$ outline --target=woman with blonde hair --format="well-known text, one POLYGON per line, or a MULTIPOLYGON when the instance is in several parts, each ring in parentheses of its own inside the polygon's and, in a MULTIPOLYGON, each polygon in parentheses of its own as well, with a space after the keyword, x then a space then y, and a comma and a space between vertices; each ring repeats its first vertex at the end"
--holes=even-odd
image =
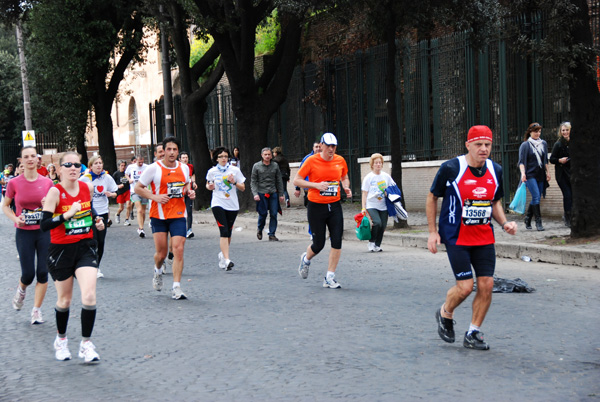
MULTIPOLYGON (((116 198, 118 187, 112 176, 103 170, 103 159, 98 155, 94 155, 88 160, 89 168, 85 174, 80 179, 81 181, 92 184, 94 188, 92 202, 92 206, 98 216, 102 218, 105 224, 104 229, 100 230, 93 227, 94 237, 97 241, 98 267, 99 267, 104 251, 105 240, 109 223, 109 198, 116 198)), ((99 279, 105 276, 99 268, 97 274, 99 279)))
POLYGON ((92 184, 79 181, 81 166, 80 156, 74 152, 67 152, 60 159, 60 182, 49 190, 45 198, 41 227, 42 231, 50 231, 51 242, 48 252, 48 270, 54 281, 57 294, 57 300, 55 310, 57 333, 54 344, 56 360, 71 360, 71 355, 66 334, 73 291, 74 279, 76 278, 80 288, 82 308, 80 315, 82 331, 82 337, 78 355, 87 363, 97 362, 99 357, 91 338, 96 316, 96 290, 98 263, 96 242, 93 238, 92 226, 99 230, 104 230, 104 222, 94 214, 91 206, 94 189, 92 184))
POLYGON ((372 222, 371 235, 371 240, 368 245, 368 250, 372 252, 382 252, 381 246, 382 240, 388 221, 388 210, 386 204, 386 189, 390 186, 397 185, 390 175, 382 171, 384 162, 383 157, 380 153, 375 153, 371 155, 369 163, 372 171, 366 175, 363 180, 361 188, 362 192, 362 214, 368 214, 372 222))
POLYGON ((570 179, 570 162, 569 147, 571 126, 570 122, 562 122, 558 129, 558 139, 554 145, 549 159, 551 163, 555 165, 555 178, 563 195, 563 200, 564 218, 565 226, 570 227, 571 223, 572 193, 570 179))

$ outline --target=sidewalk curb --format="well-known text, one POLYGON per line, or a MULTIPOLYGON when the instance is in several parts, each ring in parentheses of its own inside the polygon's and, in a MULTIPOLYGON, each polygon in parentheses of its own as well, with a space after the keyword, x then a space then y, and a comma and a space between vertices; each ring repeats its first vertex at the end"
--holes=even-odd
MULTIPOLYGON (((591 268, 600 268, 600 251, 586 249, 584 250, 566 246, 560 247, 536 244, 516 244, 504 242, 496 242, 496 256, 503 258, 519 259, 523 256, 531 257, 531 261, 582 267, 591 268)), ((394 244, 406 247, 413 247, 427 249, 428 236, 424 234, 405 234, 386 232, 385 237, 394 239, 394 244)), ((307 224, 279 221, 277 230, 281 233, 306 233, 308 242, 307 224)), ((237 217, 235 226, 247 229, 255 228, 257 220, 253 218, 237 217)), ((195 216, 195 223, 214 225, 214 218, 207 214, 199 214, 195 216)), ((353 229, 344 229, 344 241, 358 241, 353 229)), ((442 243, 438 249, 445 252, 445 247, 442 243)))

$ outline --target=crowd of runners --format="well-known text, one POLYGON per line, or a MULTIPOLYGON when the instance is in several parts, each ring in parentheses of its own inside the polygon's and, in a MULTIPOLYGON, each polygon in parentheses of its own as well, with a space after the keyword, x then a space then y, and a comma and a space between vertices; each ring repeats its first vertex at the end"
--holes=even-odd
MULTIPOLYGON (((57 334, 54 344, 56 360, 71 360, 66 336, 75 278, 81 290, 81 340, 78 356, 88 363, 100 361, 91 339, 96 315, 96 282, 104 276, 100 269, 108 227, 113 223, 109 213, 109 199, 114 198, 118 206, 114 222, 128 226, 133 223, 133 207, 137 217, 137 236, 145 238, 146 210, 155 248, 153 259, 152 288, 161 292, 168 261, 173 275, 171 298, 184 301, 187 297, 181 286, 186 240, 193 237, 191 210, 197 187, 195 172, 177 137, 168 137, 154 149, 154 163, 146 164, 142 155, 137 155, 129 162, 121 161, 114 175, 106 173, 101 156, 90 157, 89 168, 83 166, 79 154, 72 152, 63 153, 53 179, 39 170, 39 158, 34 147, 23 147, 19 163, 24 172, 8 182, 2 205, 3 211, 16 227, 16 243, 21 266, 21 274, 12 302, 13 308, 19 311, 23 308, 28 287, 36 280, 31 318, 32 325, 44 323, 41 308, 46 293, 49 274, 56 287, 55 317, 57 334)), ((444 163, 440 168, 431 187, 426 206, 430 235, 427 248, 434 254, 441 242, 445 243, 456 282, 435 314, 439 336, 446 342, 455 342, 453 312, 470 294, 476 277, 477 287, 471 323, 463 341, 464 347, 482 350, 489 349, 480 329, 490 304, 496 260, 492 218, 508 233, 516 234, 517 223, 507 222, 502 206, 502 168, 489 159, 493 134, 487 126, 474 126, 469 130, 466 143, 467 153, 444 163), (443 199, 438 223, 438 197, 443 199)), ((331 244, 323 288, 341 289, 335 274, 341 256, 343 227, 342 195, 352 198, 346 160, 336 153, 338 141, 334 134, 325 132, 304 160, 292 181, 298 198, 304 188, 311 242, 299 258, 298 273, 305 280, 314 259, 325 247, 328 234, 331 244)), ((228 271, 235 266, 230 253, 233 227, 240 208, 237 193, 246 190, 246 178, 240 169, 239 156, 223 146, 212 151, 213 166, 205 175, 205 188, 212 193, 211 208, 220 237, 220 249, 216 261, 220 269, 228 271)), ((281 172, 270 148, 263 148, 260 161, 252 167, 250 188, 258 210, 257 237, 260 241, 269 214, 269 241, 276 241, 277 210, 289 203, 285 189, 286 174, 281 172)), ((372 171, 362 182, 363 214, 372 218, 374 236, 367 249, 372 252, 382 251, 381 243, 388 217, 386 199, 395 182, 383 171, 383 155, 373 154, 370 164, 372 171)))

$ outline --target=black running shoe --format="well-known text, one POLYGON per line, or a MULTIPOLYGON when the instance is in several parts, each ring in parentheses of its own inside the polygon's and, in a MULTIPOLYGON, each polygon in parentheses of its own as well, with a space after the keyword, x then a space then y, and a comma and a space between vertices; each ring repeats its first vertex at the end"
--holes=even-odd
POLYGON ((436 318, 438 325, 438 333, 440 338, 446 342, 451 343, 455 342, 455 334, 453 329, 454 319, 449 319, 442 317, 439 308, 436 311, 436 318))
POLYGON ((465 334, 464 341, 463 343, 464 347, 479 350, 489 350, 489 345, 485 342, 483 338, 483 334, 479 331, 472 331, 470 335, 468 331, 465 334))

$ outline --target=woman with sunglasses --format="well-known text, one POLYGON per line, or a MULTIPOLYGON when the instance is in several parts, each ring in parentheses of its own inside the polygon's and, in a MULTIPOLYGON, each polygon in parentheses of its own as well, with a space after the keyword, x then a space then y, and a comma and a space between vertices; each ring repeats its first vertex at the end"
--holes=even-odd
POLYGON ((519 148, 519 160, 518 164, 521 174, 521 181, 525 183, 531 195, 531 202, 525 216, 524 221, 526 229, 532 229, 531 222, 533 216, 535 216, 536 229, 539 231, 544 231, 541 214, 540 205, 541 197, 545 195, 545 185, 550 179, 548 164, 548 147, 546 141, 540 139, 542 127, 539 123, 533 123, 529 125, 524 137, 524 141, 519 148))
MULTIPOLYGON (((92 206, 98 216, 102 218, 105 223, 103 230, 98 230, 93 227, 94 237, 97 241, 98 257, 98 267, 100 264, 103 256, 109 219, 109 198, 116 198, 118 187, 112 176, 107 173, 103 168, 103 160, 98 154, 90 158, 88 163, 90 167, 88 171, 79 179, 84 182, 91 183, 94 187, 94 191, 92 201, 92 206)), ((98 279, 105 276, 99 268, 97 274, 98 279)))
POLYGON ((564 220, 565 226, 570 227, 571 223, 572 193, 570 181, 570 163, 569 146, 571 126, 570 122, 564 122, 559 126, 558 133, 558 139, 554 145, 552 151, 550 158, 550 162, 555 165, 555 178, 563 195, 564 220))
POLYGON ((48 253, 48 270, 54 281, 57 293, 57 301, 55 309, 57 334, 54 344, 56 360, 71 360, 66 333, 69 316, 69 310, 73 293, 73 285, 75 276, 80 286, 82 305, 81 316, 82 336, 78 355, 86 363, 99 362, 99 357, 90 339, 94 326, 96 314, 96 287, 98 266, 97 261, 97 245, 93 237, 92 227, 94 223, 98 230, 104 230, 104 222, 92 212, 92 197, 95 189, 92 184, 79 181, 81 165, 79 154, 72 152, 67 152, 61 157, 59 171, 61 181, 49 190, 43 206, 42 230, 50 231, 51 241, 48 253))
POLYGON ((52 186, 52 180, 37 173, 37 153, 34 146, 22 147, 20 164, 24 164, 24 173, 8 181, 7 189, 2 208, 5 215, 13 222, 16 229, 15 239, 21 267, 21 275, 17 289, 12 302, 14 308, 19 311, 23 307, 27 287, 33 283, 34 277, 36 280, 33 308, 31 314, 31 324, 39 324, 43 323, 41 307, 47 291, 48 281, 47 252, 50 241, 49 233, 40 231, 40 226, 42 215, 42 200, 52 186), (11 208, 11 203, 14 199, 16 214, 11 208))
POLYGON ((220 235, 220 247, 221 251, 218 255, 219 267, 228 271, 235 265, 230 259, 229 251, 233 226, 239 210, 239 203, 237 195, 237 191, 244 191, 246 187, 244 183, 246 179, 238 167, 232 166, 229 162, 230 153, 228 149, 223 147, 217 147, 213 153, 213 163, 216 165, 208 171, 206 177, 206 188, 212 192, 211 209, 219 227, 220 235))

